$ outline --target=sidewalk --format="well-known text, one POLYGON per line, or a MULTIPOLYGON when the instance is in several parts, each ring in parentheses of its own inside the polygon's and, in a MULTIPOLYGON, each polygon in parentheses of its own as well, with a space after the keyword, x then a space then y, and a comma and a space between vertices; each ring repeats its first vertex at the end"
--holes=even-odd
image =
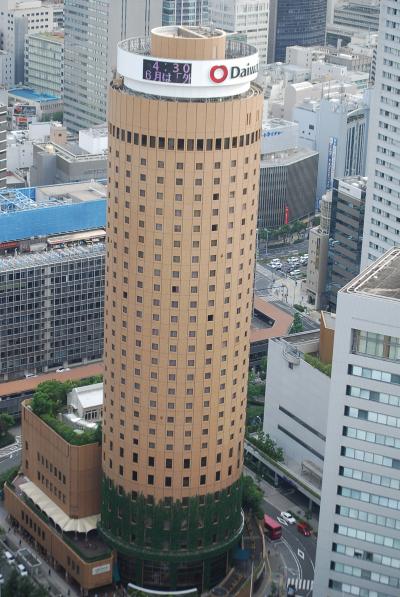
POLYGON ((42 555, 37 553, 33 546, 29 543, 18 533, 11 527, 7 519, 8 515, 2 503, 0 506, 0 526, 4 527, 5 533, 4 538, 7 544, 14 552, 24 547, 29 549, 37 554, 42 563, 38 572, 35 576, 40 584, 50 591, 50 595, 56 597, 65 597, 70 595, 72 597, 78 597, 79 594, 53 569, 49 563, 44 560, 42 555))

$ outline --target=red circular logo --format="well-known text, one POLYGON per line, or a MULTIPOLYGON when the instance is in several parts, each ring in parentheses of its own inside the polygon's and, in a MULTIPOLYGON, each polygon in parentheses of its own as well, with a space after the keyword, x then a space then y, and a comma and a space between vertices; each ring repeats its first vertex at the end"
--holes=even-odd
POLYGON ((217 66, 213 66, 210 70, 210 79, 215 83, 221 83, 227 79, 228 75, 228 68, 224 65, 215 65, 217 66))

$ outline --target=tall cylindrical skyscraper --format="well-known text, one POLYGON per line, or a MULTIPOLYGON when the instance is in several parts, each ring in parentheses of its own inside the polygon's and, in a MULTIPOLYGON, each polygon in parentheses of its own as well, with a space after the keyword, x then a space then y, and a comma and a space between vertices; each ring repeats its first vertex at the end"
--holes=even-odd
POLYGON ((167 27, 153 30, 151 39, 129 39, 118 46, 118 78, 112 82, 109 97, 109 185, 105 347, 102 534, 117 549, 121 580, 152 588, 206 588, 215 584, 227 573, 230 549, 239 541, 243 524, 240 483, 243 449, 259 172, 259 143, 263 101, 262 92, 253 82, 257 75, 258 57, 254 47, 227 40, 223 31, 203 28, 167 27))

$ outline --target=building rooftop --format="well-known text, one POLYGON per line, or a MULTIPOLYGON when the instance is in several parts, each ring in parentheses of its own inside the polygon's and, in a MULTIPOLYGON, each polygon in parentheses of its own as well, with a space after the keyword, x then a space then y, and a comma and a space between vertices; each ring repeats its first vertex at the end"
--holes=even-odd
POLYGON ((367 268, 341 290, 338 292, 356 294, 368 297, 378 297, 395 300, 400 300, 400 247, 394 247, 367 268))
POLYGON ((310 157, 317 156, 318 152, 302 147, 296 147, 278 151, 277 151, 261 155, 261 167, 270 166, 283 166, 291 164, 310 157))
POLYGON ((38 92, 30 88, 23 87, 19 88, 17 87, 9 90, 9 95, 27 100, 32 101, 43 103, 48 102, 61 101, 61 97, 51 94, 38 92))
POLYGON ((250 343, 261 342, 285 334, 287 334, 293 322, 293 317, 289 314, 281 309, 276 305, 269 302, 260 297, 254 297, 254 316, 252 322, 250 333, 250 343))
POLYGON ((0 273, 8 272, 23 268, 31 268, 41 266, 46 266, 73 260, 97 256, 101 257, 105 255, 105 243, 98 243, 93 245, 79 245, 62 249, 56 249, 35 253, 28 253, 15 256, 0 258, 0 273))
POLYGON ((64 382, 68 380, 78 380, 89 377, 98 375, 102 375, 104 371, 104 367, 102 362, 97 362, 72 368, 68 371, 58 373, 51 371, 22 379, 2 382, 0 385, 0 396, 1 400, 6 400, 11 396, 20 395, 31 396, 34 392, 39 384, 45 381, 51 380, 56 378, 59 381, 64 382))
POLYGON ((75 183, 47 186, 4 190, 0 191, 0 242, 14 241, 31 238, 38 238, 87 230, 99 229, 105 227, 107 192, 106 185, 101 181, 89 181, 81 183, 75 183))
POLYGON ((220 29, 216 29, 215 27, 199 26, 169 26, 165 27, 161 27, 155 28, 152 32, 158 35, 162 35, 166 37, 177 37, 189 39, 211 38, 216 37, 221 37, 225 36, 225 32, 220 29))
POLYGON ((74 399, 79 402, 83 409, 85 409, 99 406, 103 404, 103 383, 98 383, 85 386, 78 387, 73 389, 68 395, 68 399, 71 401, 74 399))
POLYGON ((61 31, 52 31, 54 32, 47 31, 33 32, 27 35, 30 37, 45 39, 52 42, 58 43, 62 45, 64 42, 64 31, 60 30, 61 31))
MULTIPOLYGON (((107 149, 96 152, 91 152, 84 148, 79 144, 78 139, 70 139, 63 145, 48 141, 34 143, 35 147, 39 148, 45 153, 58 155, 68 162, 85 162, 93 160, 103 159, 106 160, 107 149)), ((105 138, 105 137, 100 130, 93 134, 89 131, 86 135, 89 135, 93 138, 105 138)))

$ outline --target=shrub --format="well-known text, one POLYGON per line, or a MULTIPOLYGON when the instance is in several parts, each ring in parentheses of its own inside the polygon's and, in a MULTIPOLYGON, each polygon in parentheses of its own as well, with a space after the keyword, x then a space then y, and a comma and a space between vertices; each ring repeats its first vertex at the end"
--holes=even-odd
POLYGON ((270 438, 269 434, 265 434, 264 432, 259 432, 256 436, 248 437, 249 441, 252 443, 261 451, 277 462, 284 462, 284 455, 283 451, 281 447, 277 446, 276 442, 270 438))
POLYGON ((330 377, 331 377, 331 374, 332 364, 328 363, 328 364, 323 363, 318 357, 306 353, 305 355, 304 353, 304 360, 313 367, 317 369, 326 375, 330 377))
POLYGON ((67 394, 75 387, 80 387, 102 382, 102 375, 85 378, 77 381, 69 380, 65 382, 60 382, 56 380, 50 380, 39 384, 30 404, 33 412, 38 416, 64 439, 74 445, 83 445, 91 443, 101 443, 101 426, 99 425, 94 429, 88 430, 78 433, 71 427, 57 418, 58 413, 65 407, 67 400, 67 394))

